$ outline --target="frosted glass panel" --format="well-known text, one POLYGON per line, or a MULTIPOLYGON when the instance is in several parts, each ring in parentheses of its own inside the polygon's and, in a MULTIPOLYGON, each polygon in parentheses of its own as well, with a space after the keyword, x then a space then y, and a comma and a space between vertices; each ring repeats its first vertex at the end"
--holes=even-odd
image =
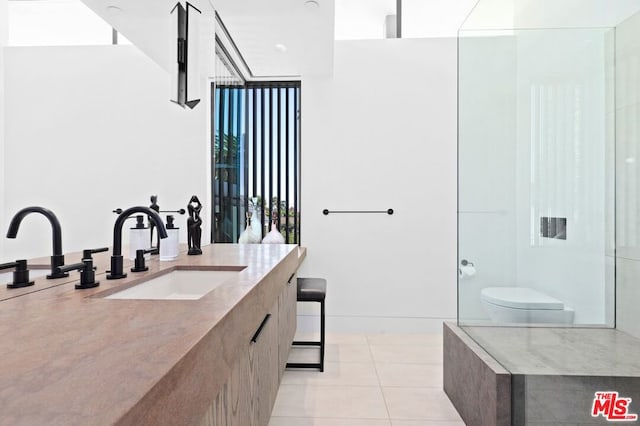
POLYGON ((459 46, 459 259, 474 263, 474 272, 459 268, 459 320, 462 325, 527 323, 562 326, 581 325, 612 325, 614 273, 607 260, 607 249, 613 246, 612 196, 613 192, 613 135, 608 131, 607 118, 613 107, 612 84, 608 84, 614 63, 613 29, 577 29, 482 31, 460 31, 459 46), (522 309, 534 300, 488 299, 489 289, 515 287, 536 290, 517 294, 539 294, 541 299, 560 301, 564 312, 523 313, 522 309))

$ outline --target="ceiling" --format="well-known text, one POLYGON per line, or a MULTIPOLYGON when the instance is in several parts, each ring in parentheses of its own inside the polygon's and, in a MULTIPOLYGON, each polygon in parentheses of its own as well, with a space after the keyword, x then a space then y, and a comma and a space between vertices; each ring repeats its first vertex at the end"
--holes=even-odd
POLYGON ((333 67, 334 17, 334 0, 316 0, 318 7, 307 5, 305 0, 215 0, 217 11, 249 66, 254 76, 293 76, 307 74, 331 74, 333 67))
MULTIPOLYGON (((171 69, 172 62, 170 58, 170 12, 176 4, 176 0, 81 0, 91 9, 163 68, 168 71, 171 69)), ((213 35, 214 10, 208 0, 193 0, 189 2, 202 11, 203 21, 211 21, 210 31, 212 37, 213 35)), ((203 33, 208 29, 203 25, 201 29, 203 33)))
MULTIPOLYGON (((309 7, 304 0, 190 0, 192 4, 202 11, 202 23, 210 22, 201 26, 201 36, 213 37, 215 25, 215 8, 255 77, 280 76, 299 76, 303 74, 330 74, 332 70, 334 33, 333 28, 334 0, 315 0, 319 7, 309 7)), ((169 57, 170 29, 169 15, 177 0, 81 0, 89 7, 167 71, 171 69, 172 62, 169 57)))

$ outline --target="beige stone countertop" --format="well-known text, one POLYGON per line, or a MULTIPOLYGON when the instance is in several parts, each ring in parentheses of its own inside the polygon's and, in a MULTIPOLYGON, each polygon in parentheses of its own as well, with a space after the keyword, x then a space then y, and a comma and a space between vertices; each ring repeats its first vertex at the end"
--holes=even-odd
MULTIPOLYGON (((76 271, 70 271, 68 277, 53 279, 48 279, 44 276, 36 276, 36 274, 43 272, 50 273, 50 257, 41 257, 28 260, 28 268, 30 271, 30 279, 35 282, 32 286, 17 288, 9 288, 5 285, 12 281, 11 273, 14 269, 3 270, 2 272, 9 273, 7 278, 0 282, 0 301, 1 301, 28 294, 71 282, 78 283, 80 274, 76 271)), ((110 269, 110 259, 112 251, 112 247, 108 247, 108 252, 93 253, 94 266, 97 268, 96 274, 103 274, 110 269)), ((128 273, 135 262, 128 258, 129 249, 127 245, 123 245, 122 252, 124 256, 123 263, 123 270, 128 273)), ((80 263, 82 258, 82 252, 74 252, 65 255, 65 265, 80 263)), ((179 253, 186 253, 188 250, 187 244, 180 244, 179 249, 179 253)), ((301 256, 303 258, 306 251, 304 248, 300 248, 301 256)))
MULTIPOLYGON (((75 271, 69 272, 69 276, 64 278, 48 279, 44 276, 36 276, 37 273, 42 272, 50 273, 50 257, 42 257, 41 258, 31 259, 27 262, 30 273, 30 280, 35 282, 31 286, 19 288, 9 288, 5 285, 13 280, 10 274, 0 284, 0 301, 40 291, 49 288, 73 282, 79 282, 79 273, 75 271)), ((94 264, 97 268, 96 274, 103 274, 110 266, 111 247, 108 252, 102 252, 93 254, 94 264)), ((82 256, 82 252, 74 252, 76 253, 65 254, 65 265, 80 263, 82 256)), ((125 270, 129 270, 134 262, 125 257, 124 262, 123 261, 125 270)), ((11 273, 14 269, 9 269, 1 271, 7 273, 11 273)), ((123 250, 123 253, 128 253, 128 251, 123 250)))
MULTIPOLYGON (((148 261, 149 271, 135 274, 128 272, 128 277, 121 280, 106 280, 103 269, 98 271, 99 288, 76 291, 77 274, 71 274, 72 281, 2 301, 0 311, 0 425, 154 425, 167 424, 184 425, 198 423, 226 379, 242 345, 247 342, 277 296, 277 283, 285 283, 297 269, 307 252, 295 245, 256 245, 214 244, 204 247, 202 256, 182 255, 174 262, 148 261), (198 300, 131 300, 103 299, 108 295, 175 269, 240 270, 237 277, 221 285, 198 300)), ((70 257, 66 263, 76 263, 76 258, 70 257)))

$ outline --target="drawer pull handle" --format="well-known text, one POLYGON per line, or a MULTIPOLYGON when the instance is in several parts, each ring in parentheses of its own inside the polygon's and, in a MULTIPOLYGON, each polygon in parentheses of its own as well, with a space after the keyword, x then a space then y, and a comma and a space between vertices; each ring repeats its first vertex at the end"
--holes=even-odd
POLYGON ((272 314, 267 314, 260 325, 253 337, 252 336, 251 342, 256 343, 262 331, 269 319, 271 315, 272 314))
POLYGON ((294 272, 293 275, 292 273, 289 279, 288 278, 288 283, 291 284, 292 282, 293 277, 294 279, 295 274, 294 272))

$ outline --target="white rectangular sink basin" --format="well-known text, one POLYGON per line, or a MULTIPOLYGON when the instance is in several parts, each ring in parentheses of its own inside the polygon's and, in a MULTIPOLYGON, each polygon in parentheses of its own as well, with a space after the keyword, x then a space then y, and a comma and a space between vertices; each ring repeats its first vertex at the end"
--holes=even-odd
POLYGON ((177 270, 149 280, 127 289, 105 297, 107 299, 143 299, 166 300, 196 300, 228 281, 238 276, 239 271, 206 271, 198 270, 194 271, 184 270, 177 270))

